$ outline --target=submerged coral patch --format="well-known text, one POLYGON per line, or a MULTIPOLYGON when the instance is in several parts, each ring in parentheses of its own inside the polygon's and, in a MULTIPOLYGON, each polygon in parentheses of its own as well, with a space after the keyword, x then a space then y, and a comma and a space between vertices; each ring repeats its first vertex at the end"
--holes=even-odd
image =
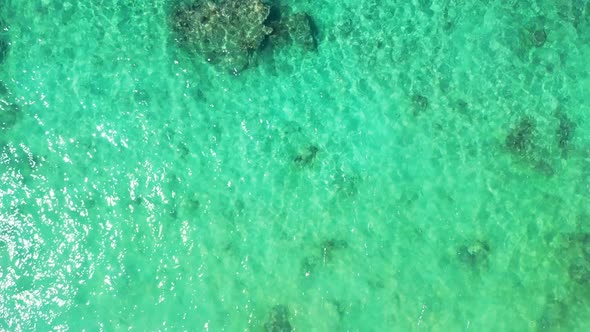
POLYGON ((548 330, 559 330, 560 326, 562 329, 567 324, 568 308, 567 304, 557 300, 553 299, 548 301, 545 305, 540 318, 538 321, 538 325, 540 329, 548 330))
POLYGON ((290 332, 293 330, 291 325, 289 321, 289 312, 287 306, 283 305, 275 305, 271 310, 269 315, 268 320, 264 325, 265 331, 268 332, 290 332))
POLYGON ((590 264, 586 261, 581 259, 571 264, 568 270, 569 275, 572 280, 580 284, 584 285, 588 285, 590 282, 590 264))
POLYGON ((7 32, 8 30, 8 26, 0 17, 0 64, 1 64, 5 61, 8 56, 10 45, 10 43, 7 32))
POLYGON ((4 62, 4 61, 7 57, 9 48, 9 43, 5 40, 0 37, 0 64, 4 62))
POLYGON ((295 157, 293 158, 293 162, 298 166, 303 167, 309 165, 313 162, 317 155, 319 151, 319 148, 314 145, 309 145, 299 151, 295 157))
POLYGON ((311 17, 305 13, 286 14, 290 11, 276 5, 271 6, 260 0, 234 0, 218 1, 206 0, 176 7, 171 16, 171 24, 180 45, 190 53, 203 57, 205 61, 230 72, 237 73, 247 68, 253 63, 253 59, 260 50, 268 46, 278 46, 282 45, 281 41, 288 41, 301 46, 306 49, 315 50, 317 46, 317 29, 311 17))
POLYGON ((11 94, 9 89, 0 79, 0 130, 6 130, 10 129, 16 125, 20 120, 22 116, 22 112, 20 107, 16 104, 10 101, 10 96, 11 94))
POLYGON ((537 29, 537 30, 532 31, 530 36, 531 42, 535 47, 542 47, 545 43, 547 39, 547 34, 545 30, 543 29, 537 29))
POLYGON ((8 95, 9 92, 8 89, 4 83, 0 80, 0 98, 5 96, 8 95))
POLYGON ((487 263, 490 252, 490 246, 486 241, 482 241, 476 240, 477 241, 460 246, 457 250, 457 257, 459 261, 473 268, 477 268, 487 263))
POLYGON ((531 150, 532 146, 532 141, 534 136, 535 130, 535 123, 529 118, 522 118, 517 124, 514 128, 512 128, 506 138, 505 143, 506 146, 509 151, 516 155, 522 155, 526 153, 531 150))
POLYGON ((413 111, 414 115, 417 115, 427 110, 429 106, 429 102, 428 98, 422 95, 418 94, 414 94, 412 97, 412 101, 413 111))
POLYGON ((6 130, 12 128, 18 121, 21 115, 20 109, 17 105, 8 103, 0 98, 0 130, 6 130))
POLYGON ((269 14, 270 8, 259 0, 245 0, 243 1, 225 1, 221 2, 207 1, 200 1, 188 6, 184 6, 177 8, 172 17, 172 25, 178 36, 179 40, 189 51, 202 56, 209 62, 217 64, 224 68, 232 70, 242 70, 248 66, 251 52, 258 48, 266 36, 273 30, 263 24, 269 14))
POLYGON ((509 152, 520 161, 526 163, 534 170, 546 176, 552 176, 555 172, 554 168, 547 158, 547 154, 536 141, 538 135, 537 130, 537 126, 534 120, 528 117, 524 117, 519 120, 515 126, 511 128, 506 137, 504 143, 507 150, 509 152))
POLYGON ((318 44, 318 39, 319 31, 311 15, 304 13, 291 13, 290 9, 286 6, 272 5, 270 14, 265 23, 273 29, 266 42, 261 46, 278 48, 292 44, 300 47, 308 51, 316 51, 318 44))
POLYGON ((558 111, 555 115, 558 120, 558 127, 556 131, 556 139, 558 146, 562 153, 562 157, 566 158, 573 138, 576 127, 576 123, 575 123, 563 112, 558 111))
POLYGON ((569 259, 568 269, 568 273, 571 279, 572 280, 581 285, 590 285, 590 233, 582 231, 578 233, 564 234, 560 239, 558 245, 562 250, 561 256, 569 259))
POLYGON ((329 261, 333 258, 334 252, 339 250, 348 248, 348 244, 346 241, 337 239, 326 239, 328 240, 324 240, 321 244, 321 255, 324 262, 329 261))

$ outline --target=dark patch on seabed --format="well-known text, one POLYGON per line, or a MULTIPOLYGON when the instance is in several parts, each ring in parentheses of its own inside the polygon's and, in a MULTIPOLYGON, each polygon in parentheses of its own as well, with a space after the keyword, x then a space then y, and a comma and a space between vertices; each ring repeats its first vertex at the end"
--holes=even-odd
POLYGON ((545 176, 550 177, 554 175, 555 171, 554 167, 551 163, 550 156, 538 141, 539 134, 537 130, 537 125, 535 121, 532 117, 525 116, 518 120, 514 126, 509 131, 505 140, 505 146, 508 152, 520 162, 527 165, 535 171, 545 176))
POLYGON ((348 243, 343 240, 335 238, 329 238, 324 240, 320 243, 319 248, 315 247, 313 248, 314 252, 302 259, 301 263, 302 275, 309 276, 316 273, 318 267, 329 265, 334 260, 335 256, 348 248, 348 243))
POLYGON ((567 158, 569 153, 571 149, 571 145, 577 125, 567 115, 564 111, 558 110, 555 112, 555 116, 558 120, 558 124, 555 135, 558 146, 561 151, 563 159, 567 158))
POLYGON ((540 316, 537 321, 539 330, 556 331, 554 330, 564 331, 573 330, 573 325, 576 320, 575 317, 581 314, 588 314, 588 307, 590 303, 590 218, 588 214, 583 213, 577 216, 577 226, 575 231, 557 234, 550 241, 551 254, 558 259, 564 274, 568 278, 561 286, 562 291, 557 294, 550 293, 546 297, 546 301, 540 316), (582 313, 578 310, 587 310, 582 313))
POLYGON ((261 51, 270 48, 280 48, 291 45, 297 46, 307 51, 316 51, 318 44, 318 28, 312 16, 307 13, 293 13, 287 5, 274 1, 270 4, 260 0, 236 0, 216 1, 206 0, 176 5, 172 10, 169 21, 178 43, 182 48, 192 55, 203 58, 207 62, 221 69, 237 74, 255 64, 260 57, 261 51))
MULTIPOLYGON (((11 94, 9 89, 6 84, 2 81, 3 77, 0 75, 0 132, 10 129, 15 126, 20 119, 22 115, 20 107, 11 101, 10 98, 11 94)), ((10 48, 10 41, 8 33, 9 29, 9 25, 4 19, 0 17, 0 67, 7 60, 10 48)), ((0 69, 0 74, 4 73, 1 67, 0 69)))
POLYGON ((8 34, 9 28, 8 24, 4 21, 2 17, 0 17, 0 66, 7 58, 9 53, 10 47, 10 40, 8 34))
POLYGON ((525 116, 519 119, 509 130, 504 143, 508 152, 519 161, 530 166, 534 170, 546 176, 551 176, 555 174, 555 168, 551 161, 554 159, 567 159, 570 153, 574 149, 573 142, 577 124, 568 115, 563 109, 559 108, 554 112, 555 125, 555 132, 550 135, 555 140, 552 142, 545 142, 544 145, 550 145, 550 148, 544 148, 543 143, 540 138, 540 133, 537 128, 537 124, 533 117, 525 116), (554 150, 559 151, 561 155, 556 155, 550 152, 554 150))
POLYGON ((11 101, 11 94, 9 89, 0 78, 0 132, 8 130, 12 128, 20 121, 22 117, 22 113, 20 107, 16 104, 11 101))
POLYGON ((490 252, 490 246, 487 241, 477 240, 473 240, 469 242, 458 247, 456 252, 457 258, 461 263, 474 270, 485 268, 488 263, 490 252))
POLYGON ((293 162, 298 166, 302 167, 310 165, 316 157, 318 152, 319 152, 319 148, 317 146, 313 145, 309 145, 304 148, 297 153, 297 155, 293 158, 293 162))
POLYGON ((268 319, 264 326, 266 332, 290 332, 293 330, 290 322, 289 321, 289 310, 287 306, 278 304, 272 307, 269 314, 268 319))

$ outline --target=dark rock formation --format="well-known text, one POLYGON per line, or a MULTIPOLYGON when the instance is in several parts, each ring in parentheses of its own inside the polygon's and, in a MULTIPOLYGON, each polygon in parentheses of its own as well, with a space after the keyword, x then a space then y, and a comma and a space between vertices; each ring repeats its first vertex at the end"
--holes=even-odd
POLYGON ((507 34, 507 40, 511 48, 517 57, 522 61, 527 62, 531 60, 531 52, 533 52, 537 49, 545 47, 551 32, 548 28, 549 25, 545 16, 539 16, 525 19, 517 15, 518 18, 521 22, 516 31, 512 31, 507 34))
POLYGON ((6 130, 12 128, 19 120, 21 116, 21 112, 20 109, 17 105, 9 103, 0 97, 0 130, 6 130))
POLYGON ((0 80, 0 130, 7 130, 11 128, 21 119, 22 113, 20 107, 16 104, 10 102, 10 92, 7 86, 0 80))
POLYGON ((482 265, 487 263, 489 254, 490 252, 490 248, 487 242, 477 240, 472 243, 460 246, 457 250, 457 257, 459 261, 473 268, 477 268, 482 265))
POLYGON ((281 7, 277 5, 272 5, 266 24, 272 28, 272 32, 264 46, 280 47, 292 44, 297 45, 308 51, 315 51, 317 48, 318 29, 312 17, 306 13, 290 13, 289 8, 285 6, 281 7))
POLYGON ((340 252, 348 248, 348 243, 344 240, 333 238, 329 238, 321 242, 319 246, 319 251, 314 247, 315 252, 310 255, 305 257, 301 262, 301 266, 303 275, 308 276, 315 273, 318 267, 325 266, 333 261, 336 255, 340 252))
POLYGON ((545 30, 541 28, 535 30, 530 33, 530 43, 535 47, 542 47, 545 43, 547 39, 547 34, 545 30))
POLYGON ((317 265, 321 265, 321 261, 320 257, 313 255, 305 257, 301 261, 301 265, 302 275, 308 276, 315 272, 317 265))
POLYGON ((547 239, 552 239, 548 249, 555 252, 547 253, 547 257, 553 257, 553 261, 557 261, 569 278, 569 282, 563 283, 558 286, 565 291, 557 292, 553 291, 547 295, 547 300, 541 315, 537 322, 539 329, 551 331, 572 331, 579 327, 576 316, 580 313, 576 310, 580 305, 585 306, 588 302, 588 293, 590 289, 590 231, 587 214, 581 213, 578 218, 576 231, 548 236, 547 239))
POLYGON ((5 61, 7 57, 9 52, 10 44, 7 32, 8 28, 8 26, 0 17, 0 64, 1 64, 5 61))
POLYGON ((4 96, 8 95, 8 89, 5 84, 1 81, 0 82, 0 98, 4 97, 4 96))
POLYGON ((555 115, 559 122, 558 127, 556 131, 556 138, 558 146, 562 152, 562 157, 566 158, 569 150, 571 141, 573 137, 576 127, 575 123, 569 119, 565 113, 558 111, 555 115))
POLYGON ((286 29, 293 43, 302 47, 308 50, 316 50, 317 46, 317 39, 316 41, 317 29, 310 15, 303 13, 297 13, 286 17, 285 23, 286 29))
POLYGON ((525 117, 520 119, 515 127, 511 128, 505 140, 505 146, 510 153, 521 161, 525 162, 536 171, 548 177, 553 175, 555 171, 553 167, 547 159, 546 153, 534 142, 536 134, 536 124, 530 117, 525 117))
POLYGON ((571 279, 581 285, 590 285, 590 233, 582 232, 577 233, 567 234, 563 237, 562 247, 564 248, 563 256, 572 259, 569 263, 568 272, 571 279))
POLYGON ((190 5, 179 6, 174 11, 171 18, 171 23, 177 39, 189 52, 202 56, 206 61, 235 73, 247 68, 250 64, 254 55, 263 48, 272 47, 278 47, 290 44, 298 45, 307 50, 315 50, 317 46, 317 28, 311 17, 305 13, 297 13, 291 14, 288 7, 275 4, 269 5, 260 0, 205 0, 195 2, 190 5))
POLYGON ((590 286, 590 232, 581 231, 576 233, 569 233, 561 235, 558 239, 556 247, 560 248, 560 257, 562 257, 564 261, 568 262, 568 273, 571 280, 586 287, 590 286))
POLYGON ((547 22, 546 17, 542 16, 537 16, 539 17, 534 17, 529 20, 522 27, 520 35, 521 43, 525 50, 531 50, 534 48, 541 48, 546 44, 548 37, 547 22))
POLYGON ((429 106, 429 102, 428 98, 422 95, 418 94, 414 94, 412 97, 412 101, 413 111, 414 115, 417 115, 427 110, 429 106))
POLYGON ((172 24, 179 40, 184 46, 192 52, 203 56, 207 61, 218 65, 223 68, 233 71, 240 71, 248 66, 251 54, 260 46, 265 37, 271 33, 272 29, 264 24, 271 8, 258 0, 237 0, 215 1, 207 0, 197 2, 191 5, 177 8, 172 17, 172 24))
POLYGON ((7 58, 9 47, 9 43, 0 36, 0 64, 2 64, 5 60, 7 58))
POLYGON ((561 330, 570 330, 565 328, 569 320, 568 317, 568 305, 560 301, 553 299, 549 299, 543 308, 542 314, 538 322, 538 326, 539 330, 546 330, 550 331, 561 330))
POLYGON ((529 118, 522 118, 515 127, 511 129, 505 141, 505 145, 509 151, 517 155, 522 155, 528 153, 532 148, 532 142, 534 134, 535 128, 535 123, 529 118))
POLYGON ((351 197, 355 196, 358 192, 358 187, 359 183, 362 179, 358 173, 354 172, 345 172, 341 171, 336 173, 332 185, 336 193, 342 197, 351 197))
POLYGON ((323 241, 321 244, 321 254, 324 261, 329 261, 332 259, 334 252, 339 250, 348 248, 348 244, 346 241, 337 239, 330 239, 323 241))
POLYGON ((577 283, 582 285, 586 285, 590 284, 590 263, 586 260, 580 259, 577 261, 572 263, 569 267, 568 272, 571 279, 577 283))
POLYGON ((319 148, 314 145, 309 145, 304 148, 297 153, 297 155, 293 158, 293 162, 298 166, 302 167, 310 165, 316 157, 318 152, 319 152, 319 148))
POLYGON ((284 305, 275 305, 271 310, 268 321, 264 324, 265 332, 291 332, 292 328, 290 323, 288 319, 288 308, 284 305))

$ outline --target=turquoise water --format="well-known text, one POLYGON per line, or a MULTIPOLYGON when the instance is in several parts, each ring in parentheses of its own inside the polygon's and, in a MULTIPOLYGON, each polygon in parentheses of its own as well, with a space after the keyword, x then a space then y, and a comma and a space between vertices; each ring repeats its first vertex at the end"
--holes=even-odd
POLYGON ((462 1, 289 0, 294 11, 310 13, 319 29, 318 48, 314 53, 292 46, 266 52, 257 58, 257 64, 234 76, 184 51, 174 42, 169 23, 171 0, 4 1, 0 4, 5 52, 0 51, 0 113, 0 331, 126 331, 265 331, 280 312, 294 331, 585 331, 590 329, 590 93, 590 1, 462 1))

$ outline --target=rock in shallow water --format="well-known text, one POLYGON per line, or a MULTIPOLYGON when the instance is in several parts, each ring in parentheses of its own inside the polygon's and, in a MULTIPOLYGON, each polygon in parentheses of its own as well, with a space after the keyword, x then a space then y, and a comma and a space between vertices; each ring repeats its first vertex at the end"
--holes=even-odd
POLYGON ((263 49, 270 48, 276 48, 293 44, 312 51, 317 48, 317 28, 311 16, 305 13, 291 13, 287 6, 269 5, 260 0, 225 0, 221 1, 205 0, 182 6, 176 8, 171 16, 172 26, 181 45, 191 53, 201 56, 208 62, 233 73, 237 73, 247 68, 252 61, 253 56, 263 49))
POLYGON ((2 39, 2 36, 0 36, 0 64, 2 64, 7 57, 9 48, 9 44, 6 40, 2 39))
POLYGON ((519 121, 515 127, 511 129, 505 141, 506 146, 510 152, 516 155, 520 155, 525 154, 532 148, 532 140, 534 136, 535 128, 535 123, 530 119, 525 117, 519 121))
POLYGON ((6 21, 4 21, 1 17, 0 19, 0 64, 2 64, 6 59, 8 55, 10 46, 10 40, 8 35, 9 27, 6 21))
POLYGON ((272 33, 269 35, 268 42, 262 46, 280 47, 292 44, 299 46, 308 51, 316 51, 318 44, 317 38, 318 36, 318 29, 312 17, 306 13, 291 13, 290 9, 286 6, 272 6, 268 17, 265 24, 272 28, 272 33))
POLYGON ((0 97, 4 97, 4 96, 9 94, 9 93, 8 89, 4 83, 0 80, 0 97))
POLYGON ((291 39, 295 44, 299 45, 308 50, 315 50, 317 47, 317 42, 315 36, 316 34, 313 21, 309 15, 305 13, 297 13, 287 17, 285 24, 288 32, 291 39))
POLYGON ((208 61, 231 71, 240 71, 246 68, 249 63, 250 56, 261 44, 266 37, 272 32, 271 28, 264 25, 265 20, 269 14, 270 8, 259 0, 228 0, 226 1, 199 1, 194 4, 177 8, 172 17, 172 25, 178 36, 179 41, 192 52, 201 55, 208 61))
POLYGON ((265 323, 264 327, 266 332, 291 332, 292 328, 290 323, 288 319, 288 308, 284 305, 275 305, 271 310, 268 321, 265 323))
POLYGON ((567 157, 570 146, 572 140, 576 129, 576 125, 564 112, 558 111, 555 115, 558 120, 558 127, 556 131, 556 138, 558 146, 562 152, 562 157, 567 157))
POLYGON ((13 104, 7 102, 0 98, 0 130, 6 130, 11 128, 16 125, 19 120, 21 116, 21 112, 19 107, 17 105, 13 104))
POLYGON ((457 257, 459 261, 473 268, 477 268, 483 265, 487 262, 490 251, 490 245, 485 241, 476 240, 468 244, 460 246, 457 250, 457 257))

